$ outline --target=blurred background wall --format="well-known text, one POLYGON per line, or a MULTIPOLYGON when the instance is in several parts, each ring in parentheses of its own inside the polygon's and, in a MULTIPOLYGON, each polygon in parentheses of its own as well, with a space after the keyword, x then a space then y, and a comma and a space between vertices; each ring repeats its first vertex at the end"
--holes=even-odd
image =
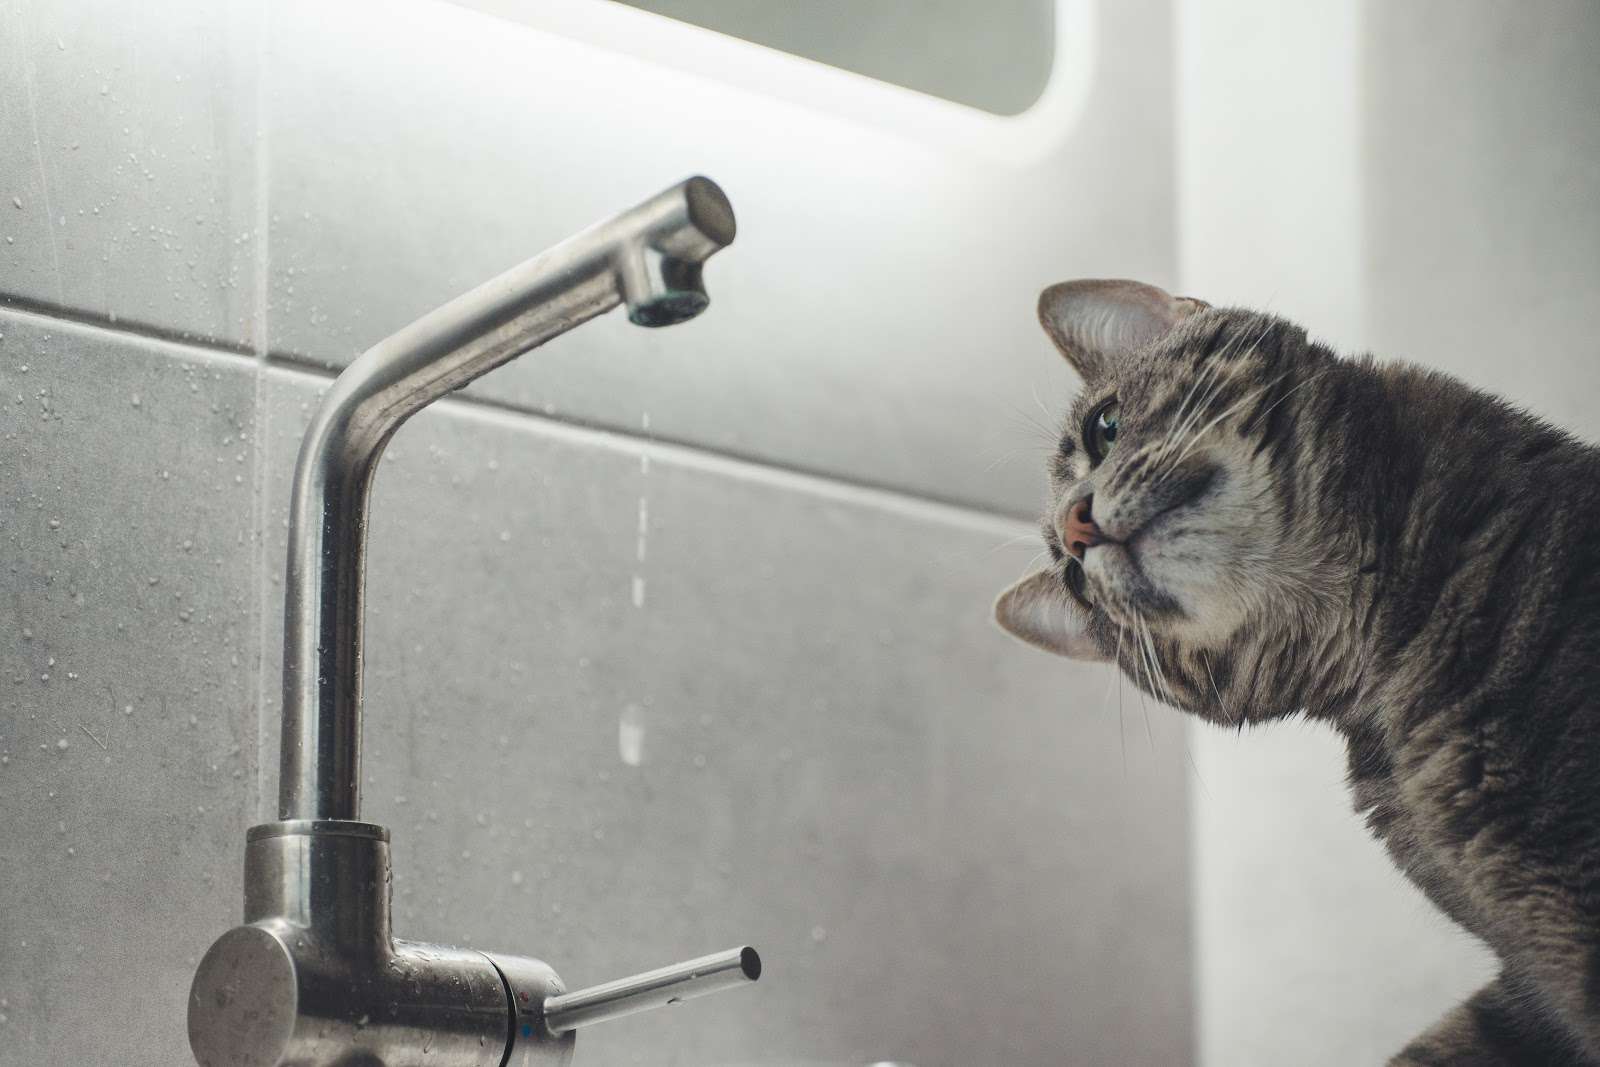
POLYGON ((586 0, 223 5, 0 2, 0 540, 9 624, 0 641, 0 1063, 187 1063, 183 1009, 193 963, 238 913, 242 829, 272 814, 285 495, 300 431, 332 374, 366 346, 475 282, 694 171, 717 178, 740 214, 740 240, 707 269, 714 306, 700 321, 652 334, 613 316, 580 328, 422 416, 396 439, 377 482, 370 575, 367 816, 394 829, 401 933, 544 955, 572 982, 595 981, 748 938, 769 960, 757 990, 584 1035, 579 1063, 1340 1064, 1377 1061, 1490 974, 1489 960, 1407 888, 1349 812, 1335 740, 1295 724, 1236 738, 1116 696, 1104 674, 1013 647, 987 624, 988 600, 1029 562, 1049 431, 1073 384, 1031 319, 1037 289, 1067 276, 1137 276, 1217 301, 1271 306, 1338 345, 1437 364, 1590 433, 1600 220, 1594 189, 1600 21, 1587 3, 1009 2, 978 35, 958 5, 826 4, 723 25, 715 4, 586 0))

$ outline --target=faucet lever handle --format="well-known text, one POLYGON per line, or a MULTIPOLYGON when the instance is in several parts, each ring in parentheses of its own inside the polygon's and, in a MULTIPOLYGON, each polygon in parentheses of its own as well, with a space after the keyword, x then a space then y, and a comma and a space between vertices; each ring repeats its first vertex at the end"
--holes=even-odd
POLYGON ((686 1000, 753 982, 759 978, 763 965, 755 948, 742 946, 592 987, 546 997, 543 1004, 544 1025, 551 1034, 558 1034, 650 1009, 674 1005, 686 1000))

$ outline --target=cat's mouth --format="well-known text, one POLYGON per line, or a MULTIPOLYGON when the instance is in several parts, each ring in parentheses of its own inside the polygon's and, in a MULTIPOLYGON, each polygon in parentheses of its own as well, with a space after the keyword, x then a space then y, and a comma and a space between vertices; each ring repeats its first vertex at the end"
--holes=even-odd
POLYGON ((1074 592, 1085 606, 1098 607, 1119 623, 1132 624, 1184 620, 1189 615, 1171 588, 1170 568, 1181 567, 1186 556, 1193 555, 1204 535, 1193 521, 1206 505, 1205 501, 1226 482, 1219 469, 1208 464, 1196 468, 1185 477, 1163 487, 1163 492, 1143 496, 1132 508, 1111 509, 1124 522, 1107 524, 1112 531, 1102 530, 1102 537, 1084 550, 1081 566, 1083 589, 1074 592))
POLYGON ((1117 622, 1130 625, 1186 617, 1180 602, 1152 576, 1141 558, 1141 542, 1148 544, 1148 539, 1141 535, 1128 542, 1105 541, 1087 551, 1083 564, 1086 602, 1104 611, 1117 622))

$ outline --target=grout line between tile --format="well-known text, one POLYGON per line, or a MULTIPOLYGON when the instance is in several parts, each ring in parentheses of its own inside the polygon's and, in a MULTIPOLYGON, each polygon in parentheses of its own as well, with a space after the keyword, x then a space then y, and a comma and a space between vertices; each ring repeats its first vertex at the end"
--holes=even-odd
MULTIPOLYGON (((648 435, 600 423, 533 413, 498 401, 455 393, 430 406, 520 431, 536 425, 540 434, 564 442, 613 452, 635 458, 643 451, 652 456, 652 462, 662 461, 742 481, 786 485, 798 491, 840 502, 858 504, 943 524, 996 533, 1037 532, 1037 517, 1009 513, 799 466, 707 447, 703 443, 679 441, 651 429, 648 435)), ((327 383, 334 376, 321 367, 295 366, 276 361, 270 372, 288 379, 327 383)))
MULTIPOLYGON (((529 411, 493 398, 459 392, 439 402, 451 409, 474 412, 486 418, 541 428, 541 432, 635 453, 644 445, 687 465, 746 479, 780 477, 810 491, 835 498, 878 503, 943 521, 995 530, 1034 526, 1038 516, 910 490, 867 479, 724 449, 652 431, 649 436, 596 421, 529 411)), ((124 330, 97 320, 20 306, 20 302, 10 305, 0 302, 0 310, 13 310, 20 314, 62 319, 89 329, 137 334, 191 350, 190 358, 247 359, 263 373, 277 373, 330 382, 340 370, 302 357, 267 352, 264 361, 248 350, 208 345, 189 338, 180 339, 148 331, 124 330)))
POLYGON ((122 334, 190 348, 208 356, 255 357, 253 348, 249 343, 236 342, 208 336, 201 336, 119 316, 108 317, 49 301, 0 292, 0 311, 56 320, 108 333, 122 334))

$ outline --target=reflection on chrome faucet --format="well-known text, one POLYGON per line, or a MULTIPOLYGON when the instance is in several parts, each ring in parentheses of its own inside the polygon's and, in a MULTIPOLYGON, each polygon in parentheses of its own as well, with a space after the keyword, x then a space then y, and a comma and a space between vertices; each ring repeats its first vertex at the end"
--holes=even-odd
POLYGON ((244 922, 217 940, 200 963, 191 990, 188 1019, 191 1048, 202 1067, 405 1067, 489 1067, 567 1064, 580 1027, 755 981, 762 967, 755 949, 742 947, 581 991, 568 992, 552 968, 536 959, 399 940, 391 932, 389 832, 359 819, 364 573, 369 492, 377 462, 391 435, 416 411, 492 369, 621 303, 635 324, 660 327, 689 319, 707 307, 702 264, 736 235, 732 207, 715 183, 696 176, 570 239, 426 315, 361 355, 336 379, 305 434, 293 483, 287 576, 279 821, 250 828, 246 844, 244 922))

